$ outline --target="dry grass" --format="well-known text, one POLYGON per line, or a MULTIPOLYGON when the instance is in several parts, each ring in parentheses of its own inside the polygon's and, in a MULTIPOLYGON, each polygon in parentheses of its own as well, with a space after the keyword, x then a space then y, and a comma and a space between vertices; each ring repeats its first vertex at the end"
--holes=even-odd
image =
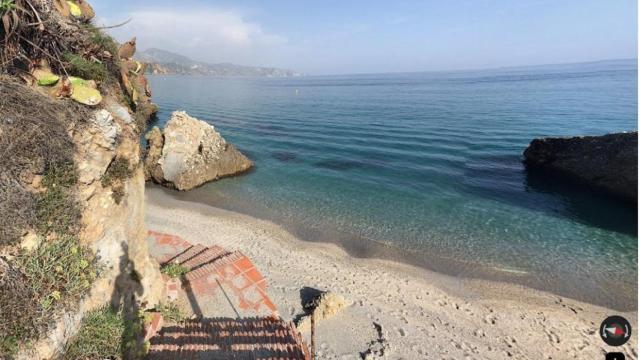
POLYGON ((0 16, 6 17, 9 21, 3 21, 0 27, 0 71, 14 73, 27 70, 34 59, 45 59, 49 61, 54 69, 64 73, 63 65, 60 60, 63 52, 74 52, 82 47, 82 39, 74 35, 74 28, 65 25, 51 8, 51 1, 43 0, 13 0, 2 2, 6 4, 0 10, 0 16))
POLYGON ((41 316, 40 309, 33 291, 29 286, 24 275, 19 271, 0 258, 0 302, 0 334, 0 359, 6 354, 11 354, 16 352, 21 341, 26 338, 31 338, 37 335, 38 320, 41 316))
MULTIPOLYGON (((27 228, 49 227, 41 222, 49 222, 53 213, 67 210, 58 208, 63 205, 70 211, 77 208, 67 190, 71 192, 69 180, 73 179, 73 160, 74 146, 67 130, 90 117, 87 110, 71 101, 57 101, 40 94, 8 77, 0 77, 0 214, 0 246, 15 243, 27 228), (36 175, 43 176, 48 175, 48 186, 53 191, 38 195, 28 184, 36 175), (58 181, 62 187, 57 187, 58 181)), ((73 217, 70 213, 68 225, 73 226, 73 217)))
POLYGON ((125 194, 124 182, 132 176, 133 171, 130 167, 130 163, 128 159, 119 157, 116 157, 111 163, 104 174, 101 179, 101 183, 103 187, 111 187, 112 191, 112 196, 117 204, 121 204, 120 203, 125 194))
POLYGON ((0 270, 0 358, 17 350, 18 345, 36 337, 46 326, 55 312, 46 310, 64 308, 77 299, 90 285, 95 275, 93 258, 89 251, 81 247, 76 235, 80 210, 75 196, 76 174, 73 158, 75 147, 68 132, 89 118, 89 113, 85 108, 69 100, 55 100, 41 94, 9 77, 0 76, 0 213, 0 248, 17 244, 25 230, 35 231, 42 240, 40 245, 31 253, 20 252, 0 270), (41 178, 40 185, 36 188, 36 178, 41 178))

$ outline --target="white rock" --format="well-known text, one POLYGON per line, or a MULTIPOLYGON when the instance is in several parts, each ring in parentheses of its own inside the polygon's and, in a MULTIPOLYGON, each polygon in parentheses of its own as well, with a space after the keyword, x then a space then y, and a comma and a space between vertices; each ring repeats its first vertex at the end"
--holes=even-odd
POLYGON ((148 143, 147 157, 145 161, 145 169, 147 177, 161 184, 181 190, 188 190, 213 180, 243 172, 252 167, 253 163, 230 144, 209 124, 194 118, 181 110, 173 113, 171 118, 165 127, 164 134, 157 128, 152 129, 146 136, 148 143))

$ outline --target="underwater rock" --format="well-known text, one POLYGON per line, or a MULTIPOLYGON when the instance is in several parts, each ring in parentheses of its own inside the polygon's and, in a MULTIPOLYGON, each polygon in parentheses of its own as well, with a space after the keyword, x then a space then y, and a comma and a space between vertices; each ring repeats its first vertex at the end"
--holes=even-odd
POLYGON ((638 155, 637 151, 638 137, 637 131, 627 133, 618 133, 599 136, 587 136, 579 137, 534 139, 524 152, 524 161, 529 171, 547 171, 578 182, 630 202, 637 202, 637 191, 638 155))

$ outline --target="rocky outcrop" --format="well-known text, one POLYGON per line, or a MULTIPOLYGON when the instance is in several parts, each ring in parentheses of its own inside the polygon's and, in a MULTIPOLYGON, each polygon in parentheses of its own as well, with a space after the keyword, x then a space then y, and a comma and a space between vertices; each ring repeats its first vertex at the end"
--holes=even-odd
POLYGON ((565 177, 589 186, 630 202, 637 202, 637 189, 638 155, 637 151, 638 137, 637 131, 629 133, 619 133, 600 136, 591 136, 564 138, 552 138, 534 139, 524 153, 524 161, 529 171, 548 171, 565 177))
POLYGON ((220 134, 215 131, 214 127, 205 122, 194 118, 181 110, 174 113, 162 132, 156 126, 146 135, 147 143, 147 155, 145 161, 145 170, 147 179, 166 186, 180 190, 189 190, 210 181, 244 172, 252 167, 253 163, 233 146, 225 141, 220 134))
POLYGON ((322 292, 315 298, 303 305, 307 313, 307 314, 300 318, 297 323, 297 328, 302 331, 309 329, 311 325, 311 315, 315 316, 315 321, 319 321, 328 319, 334 316, 350 304, 341 296, 332 292, 322 292))

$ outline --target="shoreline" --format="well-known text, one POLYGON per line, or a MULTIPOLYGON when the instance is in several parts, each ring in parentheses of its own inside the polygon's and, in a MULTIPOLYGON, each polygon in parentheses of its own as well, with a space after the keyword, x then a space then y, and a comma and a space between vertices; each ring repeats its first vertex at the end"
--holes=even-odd
POLYGON ((593 284, 585 288, 579 278, 570 278, 571 274, 552 274, 550 279, 546 273, 532 272, 522 268, 508 267, 450 257, 439 254, 403 249, 393 244, 343 232, 327 226, 319 228, 296 223, 291 219, 280 218, 268 209, 262 209, 260 204, 251 203, 228 196, 223 192, 214 191, 205 185, 186 192, 174 191, 155 184, 147 184, 147 190, 154 189, 174 199, 188 203, 200 204, 244 215, 253 218, 275 224, 301 242, 317 244, 331 244, 337 246, 349 256, 358 259, 376 259, 407 265, 460 280, 476 280, 510 284, 533 289, 622 312, 637 310, 637 287, 629 291, 626 283, 611 285, 619 296, 611 297, 608 292, 594 291, 593 284))
MULTIPOLYGON (((194 242, 213 243, 242 251, 254 261, 269 283, 268 291, 284 318, 290 320, 301 313, 300 290, 305 287, 335 291, 353 304, 333 318, 318 324, 319 348, 325 358, 339 358, 364 352, 377 337, 374 323, 381 325, 392 358, 503 358, 509 354, 514 358, 596 358, 608 350, 597 334, 597 326, 606 316, 620 312, 512 283, 450 276, 410 265, 386 260, 352 257, 338 245, 300 240, 277 224, 204 204, 178 200, 157 186, 147 186, 146 197, 147 216, 146 223, 149 229, 173 233, 194 242), (549 346, 540 346, 548 341, 549 346)), ((622 348, 629 358, 636 359, 635 338, 622 348)), ((635 326, 637 322, 637 312, 621 312, 635 326)))

